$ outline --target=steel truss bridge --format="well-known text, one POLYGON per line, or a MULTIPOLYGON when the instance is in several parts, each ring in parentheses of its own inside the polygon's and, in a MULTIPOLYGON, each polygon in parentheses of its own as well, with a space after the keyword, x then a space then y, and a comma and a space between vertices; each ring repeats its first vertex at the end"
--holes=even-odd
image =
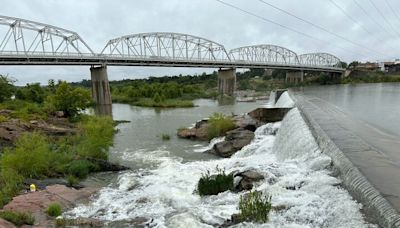
POLYGON ((289 49, 274 45, 255 45, 236 48, 229 51, 221 44, 201 37, 186 34, 174 33, 143 33, 124 36, 109 40, 100 53, 95 53, 81 37, 76 32, 46 24, 17 18, 0 15, 0 65, 93 65, 138 66, 198 67, 217 68, 258 68, 317 71, 340 73, 344 71, 340 64, 340 59, 331 54, 325 53, 311 53, 299 55, 289 49))

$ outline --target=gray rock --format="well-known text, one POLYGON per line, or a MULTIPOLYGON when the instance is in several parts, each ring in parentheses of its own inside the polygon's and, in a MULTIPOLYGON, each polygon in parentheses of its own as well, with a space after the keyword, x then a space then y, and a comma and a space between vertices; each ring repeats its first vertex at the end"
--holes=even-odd
POLYGON ((263 175, 256 171, 252 170, 248 170, 236 174, 233 176, 237 177, 241 177, 241 179, 235 187, 235 190, 238 191, 251 190, 253 187, 253 183, 262 180, 266 178, 263 175))
POLYGON ((246 115, 239 116, 235 116, 233 119, 235 123, 235 125, 239 128, 241 128, 252 131, 253 132, 259 127, 263 124, 259 121, 246 114, 246 115))
POLYGON ((240 128, 227 132, 225 139, 225 141, 215 144, 211 150, 207 151, 207 153, 211 153, 221 157, 227 158, 230 157, 239 150, 250 143, 253 139, 254 138, 254 134, 252 131, 241 128, 240 128))

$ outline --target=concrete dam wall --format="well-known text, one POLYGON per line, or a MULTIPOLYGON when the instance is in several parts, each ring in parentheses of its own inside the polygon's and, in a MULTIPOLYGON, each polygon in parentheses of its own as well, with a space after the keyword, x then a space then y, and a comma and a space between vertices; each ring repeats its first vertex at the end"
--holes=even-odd
MULTIPOLYGON (((363 205, 362 211, 365 215, 367 220, 377 224, 381 227, 400 227, 400 217, 398 212, 397 203, 398 198, 393 195, 388 195, 387 191, 396 190, 395 186, 381 186, 377 181, 382 178, 379 172, 374 170, 372 174, 367 172, 365 167, 373 167, 381 165, 376 163, 384 158, 379 157, 379 151, 375 151, 365 142, 344 128, 339 127, 332 118, 319 110, 321 107, 312 104, 303 96, 292 92, 284 93, 272 95, 278 106, 280 96, 288 96, 294 101, 295 105, 302 117, 301 122, 305 122, 315 140, 317 149, 313 144, 306 136, 299 135, 295 135, 296 130, 293 129, 292 135, 289 141, 275 144, 285 147, 292 145, 302 148, 285 148, 280 151, 292 151, 293 154, 300 153, 310 153, 308 150, 322 152, 330 157, 333 173, 342 181, 341 185, 350 193, 353 198, 363 205), (298 143, 290 143, 291 140, 297 140, 298 143)), ((386 178, 390 179, 391 165, 384 166, 388 172, 386 178)), ((282 128, 287 130, 286 135, 291 135, 290 129, 282 128)), ((283 103, 290 103, 286 97, 283 103)), ((280 148, 276 148, 278 152, 280 148)))

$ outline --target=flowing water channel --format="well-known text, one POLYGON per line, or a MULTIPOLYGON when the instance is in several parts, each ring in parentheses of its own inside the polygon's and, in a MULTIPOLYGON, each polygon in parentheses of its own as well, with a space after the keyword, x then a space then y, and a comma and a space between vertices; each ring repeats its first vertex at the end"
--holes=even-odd
MULTIPOLYGON (((361 205, 354 201, 345 189, 340 187, 340 180, 332 176, 329 168, 331 159, 321 153, 307 126, 296 108, 289 112, 282 122, 270 123, 257 129, 253 142, 228 159, 221 159, 200 152, 207 147, 208 143, 178 139, 175 135, 177 127, 187 126, 215 112, 233 113, 237 114, 247 112, 257 107, 266 105, 266 100, 255 103, 241 103, 219 106, 216 102, 208 100, 200 100, 196 102, 199 107, 187 109, 168 109, 158 110, 118 104, 113 105, 114 119, 119 120, 128 120, 132 122, 118 125, 119 132, 115 137, 115 144, 110 153, 112 160, 131 167, 132 170, 115 175, 109 175, 101 180, 107 185, 87 204, 81 205, 68 212, 66 216, 77 217, 89 217, 109 221, 111 227, 128 227, 129 221, 139 218, 149 219, 149 227, 215 227, 221 224, 233 214, 238 212, 238 202, 242 193, 225 192, 214 196, 200 197, 195 191, 198 180, 208 170, 215 171, 216 167, 223 168, 228 172, 252 169, 260 171, 265 177, 265 181, 260 182, 255 188, 272 197, 272 206, 281 208, 281 210, 271 212, 269 222, 265 224, 241 223, 235 227, 376 227, 365 221, 360 211, 361 205), (160 134, 168 134, 172 136, 171 141, 161 141, 160 134)), ((284 95, 278 103, 285 106, 293 104, 288 96, 284 95)))

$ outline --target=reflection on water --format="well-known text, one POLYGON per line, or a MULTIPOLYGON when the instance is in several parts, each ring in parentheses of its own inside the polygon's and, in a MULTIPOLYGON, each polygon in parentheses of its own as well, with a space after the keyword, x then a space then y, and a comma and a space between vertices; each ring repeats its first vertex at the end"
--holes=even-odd
POLYGON ((348 114, 354 117, 362 120, 372 125, 385 132, 400 136, 400 83, 376 83, 372 84, 338 85, 327 86, 305 87, 302 89, 304 94, 318 97, 327 101, 335 105, 348 114))

